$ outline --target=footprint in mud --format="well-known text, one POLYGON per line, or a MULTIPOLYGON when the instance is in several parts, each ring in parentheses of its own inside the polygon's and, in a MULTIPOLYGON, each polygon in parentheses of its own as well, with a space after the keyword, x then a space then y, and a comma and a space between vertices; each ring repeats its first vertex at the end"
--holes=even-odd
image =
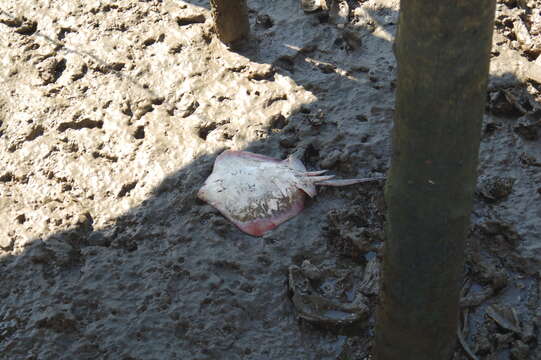
POLYGON ((198 137, 204 141, 219 142, 232 139, 236 132, 229 125, 231 120, 227 119, 219 122, 215 122, 211 121, 205 122, 196 126, 196 132, 198 137))
POLYGON ((177 105, 176 103, 174 114, 179 116, 182 118, 186 118, 191 115, 199 108, 200 104, 192 94, 183 94, 177 105))
POLYGON ((513 186, 515 179, 508 177, 496 177, 482 180, 479 185, 478 190, 479 195, 488 203, 493 203, 498 202, 507 198, 511 194, 513 186))
POLYGON ((53 83, 57 81, 63 73, 66 68, 66 60, 53 57, 48 57, 50 58, 45 59, 37 65, 38 73, 42 83, 42 85, 45 85, 53 83))
POLYGON ((289 266, 289 289, 291 293, 291 299, 299 317, 311 323, 320 325, 340 327, 354 324, 368 317, 370 311, 367 298, 356 284, 364 283, 360 279, 354 280, 355 275, 351 270, 327 269, 320 269, 309 261, 305 260, 300 267, 295 265, 289 266))

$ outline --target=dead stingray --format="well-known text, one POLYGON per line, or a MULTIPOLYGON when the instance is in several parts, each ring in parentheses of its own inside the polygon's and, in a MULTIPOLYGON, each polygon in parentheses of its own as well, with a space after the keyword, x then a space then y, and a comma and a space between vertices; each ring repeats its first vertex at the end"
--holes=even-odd
POLYGON ((373 178, 333 180, 334 175, 321 175, 327 171, 308 171, 300 160, 292 156, 284 160, 280 160, 257 154, 244 151, 233 151, 227 150, 217 157, 211 174, 198 193, 198 197, 216 208, 243 231, 254 236, 260 236, 298 214, 303 208, 306 194, 313 198, 316 194, 316 185, 337 186, 344 186, 358 183, 382 180, 384 178, 373 178))

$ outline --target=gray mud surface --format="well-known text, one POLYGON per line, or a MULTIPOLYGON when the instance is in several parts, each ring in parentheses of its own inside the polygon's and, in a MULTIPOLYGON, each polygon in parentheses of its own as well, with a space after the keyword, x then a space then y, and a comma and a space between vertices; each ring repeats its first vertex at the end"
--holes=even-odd
MULTIPOLYGON (((207 0, 2 1, 0 8, 0 358, 8 360, 83 359, 273 359, 370 359, 385 208, 382 184, 363 184, 346 188, 323 188, 301 214, 260 239, 243 234, 211 207, 196 199, 196 192, 211 171, 214 158, 225 149, 245 149, 281 159, 297 151, 309 169, 327 169, 341 177, 373 177, 385 174, 389 165, 396 65, 392 50, 398 15, 398 0, 349 1, 350 11, 345 30, 331 23, 325 12, 303 13, 297 1, 248 1, 253 38, 238 51, 232 51, 214 38, 207 0), (319 267, 318 274, 333 274, 332 301, 348 303, 353 292, 362 292, 362 320, 346 326, 300 320, 288 284, 289 271, 304 265, 319 267)), ((457 344, 455 359, 541 359, 541 266, 541 86, 531 69, 541 65, 541 1, 500 1, 498 6, 488 103, 482 140, 479 185, 468 246, 460 332, 463 345, 457 344)))

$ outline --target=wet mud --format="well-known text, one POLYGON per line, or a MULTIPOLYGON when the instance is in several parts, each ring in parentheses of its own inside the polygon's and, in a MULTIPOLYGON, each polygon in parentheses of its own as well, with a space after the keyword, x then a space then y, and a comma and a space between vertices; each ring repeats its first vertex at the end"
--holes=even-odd
MULTIPOLYGON (((398 0, 348 1, 346 17, 344 4, 327 10, 302 11, 300 1, 248 1, 252 34, 249 41, 233 52, 214 38, 208 1, 19 1, 0 4, 0 272, 0 359, 276 359, 370 359, 385 216, 382 183, 361 184, 346 188, 322 188, 299 215, 258 239, 241 232, 215 209, 197 198, 197 192, 211 172, 215 157, 225 149, 246 150, 282 159, 296 152, 309 170, 329 169, 340 178, 384 176, 389 167, 396 67, 392 46, 398 22, 398 0)), ((469 238, 455 359, 540 359, 541 278, 541 80, 537 77, 541 61, 541 1, 501 1, 498 5, 486 112, 483 126, 478 187, 469 238)))

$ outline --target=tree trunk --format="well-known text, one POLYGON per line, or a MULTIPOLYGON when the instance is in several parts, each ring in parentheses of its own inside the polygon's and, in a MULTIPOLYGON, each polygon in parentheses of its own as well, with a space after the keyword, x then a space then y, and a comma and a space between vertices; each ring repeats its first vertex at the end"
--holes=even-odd
POLYGON ((211 0, 211 9, 214 22, 215 30, 221 41, 227 44, 232 44, 248 36, 249 30, 248 11, 247 9, 246 0, 211 0))
POLYGON ((392 162, 385 193, 388 211, 382 282, 377 320, 375 354, 377 360, 448 360, 452 355, 455 343, 459 308, 458 304, 463 270, 465 238, 467 234, 476 181, 481 125, 485 104, 487 79, 495 10, 495 0, 467 0, 445 1, 423 0, 402 0, 395 51, 398 64, 398 79, 393 143, 392 162))

